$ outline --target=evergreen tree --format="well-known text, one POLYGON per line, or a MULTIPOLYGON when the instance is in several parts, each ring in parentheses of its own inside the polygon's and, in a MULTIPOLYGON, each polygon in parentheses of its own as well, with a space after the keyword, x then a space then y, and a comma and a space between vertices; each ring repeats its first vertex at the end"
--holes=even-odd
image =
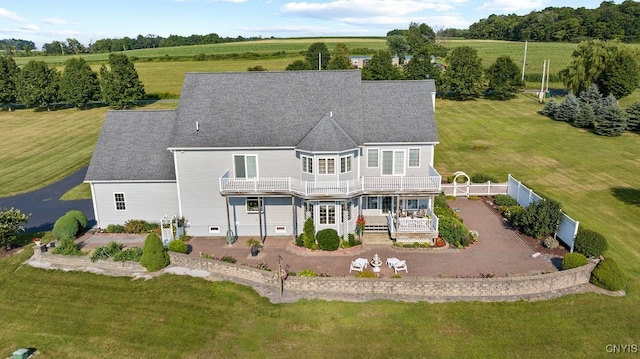
POLYGON ((596 84, 591 84, 586 90, 582 91, 579 95, 579 100, 581 104, 587 103, 591 105, 592 109, 595 111, 601 106, 603 101, 603 97, 600 92, 596 84))
POLYGON ((353 66, 349 58, 349 53, 348 49, 345 44, 341 43, 337 43, 335 47, 330 59, 329 63, 327 67, 328 70, 341 70, 352 69, 353 66))
POLYGON ((559 105, 554 99, 550 99, 550 100, 546 102, 543 108, 540 112, 541 114, 551 118, 554 118, 559 105))
POLYGON ((565 99, 558 107, 555 113, 554 119, 558 121, 574 122, 576 116, 579 110, 579 103, 576 97, 570 92, 565 98, 565 99))
POLYGON ((60 83, 60 95, 63 100, 74 105, 79 108, 82 107, 86 108, 87 103, 91 101, 95 101, 100 99, 100 86, 96 72, 93 71, 83 58, 71 58, 65 62, 65 66, 60 83))
POLYGON ((310 65, 312 70, 317 70, 319 69, 326 70, 330 61, 331 56, 327 47, 324 43, 320 42, 311 44, 306 53, 305 59, 310 65), (321 62, 319 65, 319 59, 320 58, 321 62))
POLYGON ((494 97, 500 100, 504 100, 515 97, 515 96, 523 85, 521 80, 520 69, 509 56, 501 56, 496 59, 496 62, 491 65, 487 71, 488 85, 488 91, 492 97, 494 97))
POLYGON ((7 56, 0 56, 0 104, 6 105, 10 112, 12 109, 10 105, 16 101, 16 83, 20 70, 18 66, 17 66, 13 57, 7 56))
POLYGON ((413 54, 411 58, 405 67, 404 75, 407 80, 422 80, 427 78, 436 80, 437 83, 440 77, 441 71, 440 69, 435 67, 431 60, 430 48, 426 46, 413 54))
POLYGON ((40 106, 46 106, 48 110, 51 110, 51 105, 58 100, 58 93, 60 77, 59 73, 54 69, 48 67, 44 61, 40 61, 30 60, 20 72, 16 83, 17 95, 17 100, 29 108, 40 106))
POLYGON ((461 100, 467 100, 472 98, 479 97, 482 91, 482 83, 483 71, 480 59, 477 54, 477 50, 468 46, 462 46, 454 49, 448 56, 449 62, 447 69, 442 75, 442 83, 444 91, 453 98, 461 100))
POLYGON ((590 103, 586 102, 580 105, 579 110, 574 120, 573 125, 580 128, 590 128, 594 127, 596 119, 594 110, 590 103))
POLYGON ((100 70, 100 82, 102 94, 104 99, 107 104, 115 108, 127 108, 135 104, 144 97, 145 93, 143 84, 139 80, 137 72, 133 64, 126 55, 118 54, 109 54, 109 69, 104 64, 100 70))
POLYGON ((398 80, 402 77, 398 68, 392 64, 392 58, 389 52, 385 50, 381 50, 374 54, 368 64, 363 67, 361 74, 362 80, 398 80))
POLYGON ((614 103, 614 104, 607 105, 602 108, 601 115, 597 119, 598 123, 595 130, 595 133, 600 135, 612 137, 619 136, 623 133, 627 125, 627 113, 621 109, 614 103))
POLYGON ((628 116, 627 129, 631 131, 640 131, 640 102, 635 102, 625 109, 628 116))
POLYGON ((311 66, 307 61, 303 60, 295 60, 294 62, 289 64, 286 68, 285 70, 288 71, 296 71, 307 70, 311 70, 311 66))

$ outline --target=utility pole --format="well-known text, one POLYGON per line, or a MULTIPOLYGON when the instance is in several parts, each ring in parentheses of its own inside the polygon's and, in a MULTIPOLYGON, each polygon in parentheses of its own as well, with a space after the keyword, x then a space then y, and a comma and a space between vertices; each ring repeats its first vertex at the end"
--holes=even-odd
POLYGON ((544 60, 543 65, 542 77, 541 86, 541 90, 539 94, 539 102, 542 103, 544 102, 545 94, 544 88, 545 82, 545 78, 546 70, 547 60, 544 60))
POLYGON ((321 56, 322 54, 320 51, 318 54, 318 63, 319 61, 318 71, 321 71, 321 64, 322 60, 321 56))
POLYGON ((525 42, 524 57, 523 61, 522 72, 522 76, 521 81, 523 81, 524 83, 525 73, 526 61, 527 51, 527 47, 528 43, 526 40, 525 42))

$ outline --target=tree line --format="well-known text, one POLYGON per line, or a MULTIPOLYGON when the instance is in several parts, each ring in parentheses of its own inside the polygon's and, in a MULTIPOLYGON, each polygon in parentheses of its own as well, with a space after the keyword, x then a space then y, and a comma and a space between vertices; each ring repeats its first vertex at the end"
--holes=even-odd
POLYGON ((589 39, 612 40, 616 39, 626 43, 640 42, 640 3, 632 0, 626 0, 620 4, 616 4, 612 1, 603 1, 598 8, 593 9, 564 7, 548 7, 540 11, 533 11, 529 14, 520 16, 515 14, 503 15, 492 15, 471 25, 464 37, 471 39, 485 39, 515 41, 563 42, 579 42, 589 39))
POLYGON ((102 65, 98 73, 92 70, 86 61, 81 58, 71 58, 66 61, 62 74, 57 69, 49 67, 44 61, 30 60, 22 69, 17 66, 12 56, 0 56, 0 104, 8 108, 10 112, 14 104, 19 103, 28 108, 46 107, 49 111, 54 104, 61 102, 83 109, 91 102, 98 101, 103 101, 111 107, 121 109, 133 106, 145 96, 144 86, 140 81, 134 65, 125 54, 109 54, 108 64, 102 65))

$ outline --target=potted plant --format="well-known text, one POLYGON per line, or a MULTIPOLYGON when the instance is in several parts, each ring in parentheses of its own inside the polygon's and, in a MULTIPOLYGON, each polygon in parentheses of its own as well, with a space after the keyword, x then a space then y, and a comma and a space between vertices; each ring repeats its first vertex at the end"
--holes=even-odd
POLYGON ((251 255, 252 256, 257 256, 260 250, 260 242, 252 237, 251 237, 246 242, 250 249, 251 255))

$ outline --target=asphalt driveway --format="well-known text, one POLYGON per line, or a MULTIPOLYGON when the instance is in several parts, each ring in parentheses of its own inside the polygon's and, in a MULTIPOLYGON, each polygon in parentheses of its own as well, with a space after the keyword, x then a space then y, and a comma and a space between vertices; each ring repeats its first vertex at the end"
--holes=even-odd
POLYGON ((60 197, 69 190, 82 183, 86 174, 87 166, 73 174, 55 183, 35 191, 9 197, 0 198, 0 210, 7 209, 13 207, 19 209, 24 213, 31 214, 30 220, 25 226, 26 232, 34 232, 51 230, 56 220, 70 210, 80 210, 86 215, 89 221, 89 226, 92 227, 95 223, 93 205, 91 200, 60 201, 60 197))

